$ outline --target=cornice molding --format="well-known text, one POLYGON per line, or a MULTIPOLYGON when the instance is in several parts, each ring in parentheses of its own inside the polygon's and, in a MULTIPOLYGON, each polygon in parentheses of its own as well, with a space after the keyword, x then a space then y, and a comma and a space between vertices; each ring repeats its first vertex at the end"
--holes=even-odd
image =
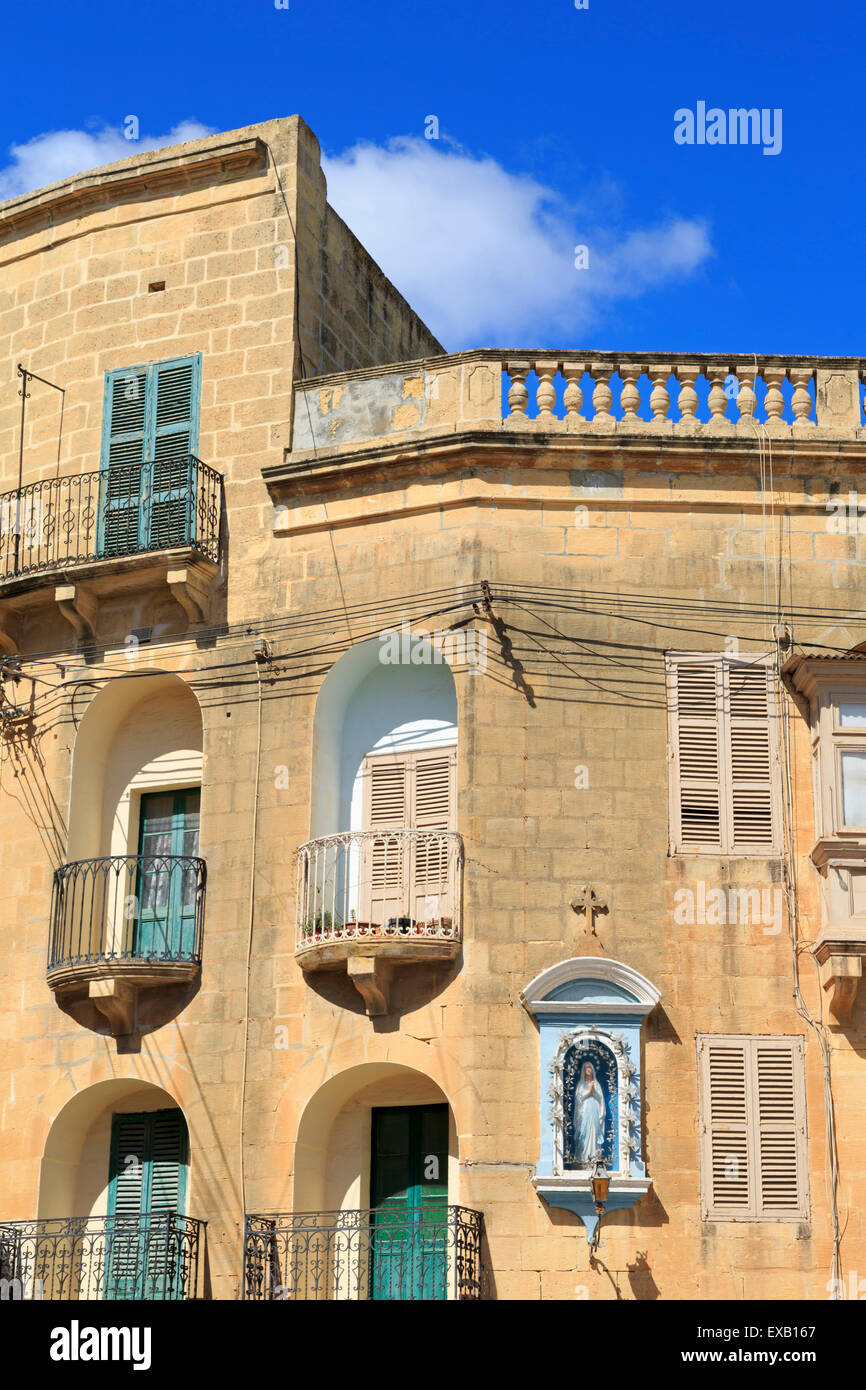
POLYGON ((652 983, 631 967, 619 961, 598 957, 577 957, 560 962, 542 972, 531 981, 520 994, 520 1001, 532 1013, 588 1013, 612 1012, 645 1014, 659 1002, 660 992, 652 983), (578 981, 601 981, 617 986, 633 996, 628 1000, 583 1001, 551 1000, 549 995, 560 986, 578 981))
POLYGON ((73 213, 80 215, 90 206, 109 199, 112 206, 127 197, 152 190, 163 190, 172 185, 199 184, 203 178, 225 173, 235 173, 260 164, 266 167, 267 148, 263 140, 255 136, 231 140, 221 140, 205 148, 183 153, 173 147, 164 153, 158 151, 92 171, 24 195, 0 205, 0 243, 8 231, 18 231, 26 223, 43 221, 53 225, 73 213))

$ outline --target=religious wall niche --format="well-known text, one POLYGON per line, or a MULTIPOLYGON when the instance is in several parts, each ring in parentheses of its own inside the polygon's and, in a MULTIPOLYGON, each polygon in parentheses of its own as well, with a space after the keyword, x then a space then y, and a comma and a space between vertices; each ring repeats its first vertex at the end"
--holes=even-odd
POLYGON ((632 1206, 651 1186, 643 1155, 641 1092, 641 1030, 644 1019, 658 1001, 659 993, 648 980, 620 962, 597 958, 577 958, 554 965, 529 984, 520 999, 538 1024, 540 1036, 539 1090, 541 1147, 533 1183, 538 1193, 551 1205, 567 1207, 582 1218, 590 1238, 597 1219, 588 1179, 600 1161, 610 1182, 607 1210, 632 1206))

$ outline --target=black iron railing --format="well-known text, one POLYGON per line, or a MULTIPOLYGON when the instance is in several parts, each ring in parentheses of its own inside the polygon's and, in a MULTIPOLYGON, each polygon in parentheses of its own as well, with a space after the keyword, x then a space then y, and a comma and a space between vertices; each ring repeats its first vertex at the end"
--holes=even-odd
POLYGON ((481 1246, 482 1214, 460 1206, 442 1206, 434 1209, 416 1208, 317 1212, 277 1215, 248 1215, 245 1222, 244 1298, 254 1301, 305 1300, 368 1300, 372 1301, 477 1300, 481 1298, 482 1276, 481 1246))
POLYGON ((201 963, 206 877, 206 862, 196 857, 147 855, 98 858, 66 864, 54 871, 48 963, 48 971, 90 963, 139 960, 201 963))
POLYGON ((169 1212, 130 1216, 82 1217, 0 1222, 0 1299, 96 1300, 184 1300, 199 1297, 200 1253, 204 1246, 206 1222, 169 1212))
POLYGON ((180 547, 192 548, 211 560, 219 562, 222 506, 222 476, 191 454, 176 458, 129 465, 32 483, 21 489, 0 495, 0 581, 44 570, 63 569, 95 560, 122 557, 180 547))

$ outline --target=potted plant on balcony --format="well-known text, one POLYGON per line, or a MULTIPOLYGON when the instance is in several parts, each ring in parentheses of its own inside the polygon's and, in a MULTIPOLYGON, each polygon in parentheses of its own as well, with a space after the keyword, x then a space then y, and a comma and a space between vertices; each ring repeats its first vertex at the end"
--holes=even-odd
POLYGON ((358 937, 379 936, 380 932, 380 927, 378 923, 357 920, 354 908, 351 912, 351 920, 352 934, 358 937))
POLYGON ((416 934, 433 936, 439 933, 450 933, 453 923, 453 918, 444 916, 434 918, 424 923, 416 924, 415 930, 416 934))
POLYGON ((404 916, 402 917, 393 917, 388 920, 385 927, 386 931, 390 934, 408 935, 413 929, 417 929, 417 924, 414 918, 404 916))
POLYGON ((302 925, 302 933, 305 938, 314 939, 321 936, 323 932, 329 932, 336 926, 338 927, 342 924, 335 920, 331 912, 319 910, 302 925))

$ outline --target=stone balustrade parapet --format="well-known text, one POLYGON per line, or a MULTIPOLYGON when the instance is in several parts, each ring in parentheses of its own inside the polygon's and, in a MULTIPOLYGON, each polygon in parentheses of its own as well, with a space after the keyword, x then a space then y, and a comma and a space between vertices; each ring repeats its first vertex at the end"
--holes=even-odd
POLYGON ((866 439, 864 404, 866 358, 707 353, 476 350, 311 379, 296 387, 291 453, 333 451, 367 442, 472 430, 679 440, 866 439))

